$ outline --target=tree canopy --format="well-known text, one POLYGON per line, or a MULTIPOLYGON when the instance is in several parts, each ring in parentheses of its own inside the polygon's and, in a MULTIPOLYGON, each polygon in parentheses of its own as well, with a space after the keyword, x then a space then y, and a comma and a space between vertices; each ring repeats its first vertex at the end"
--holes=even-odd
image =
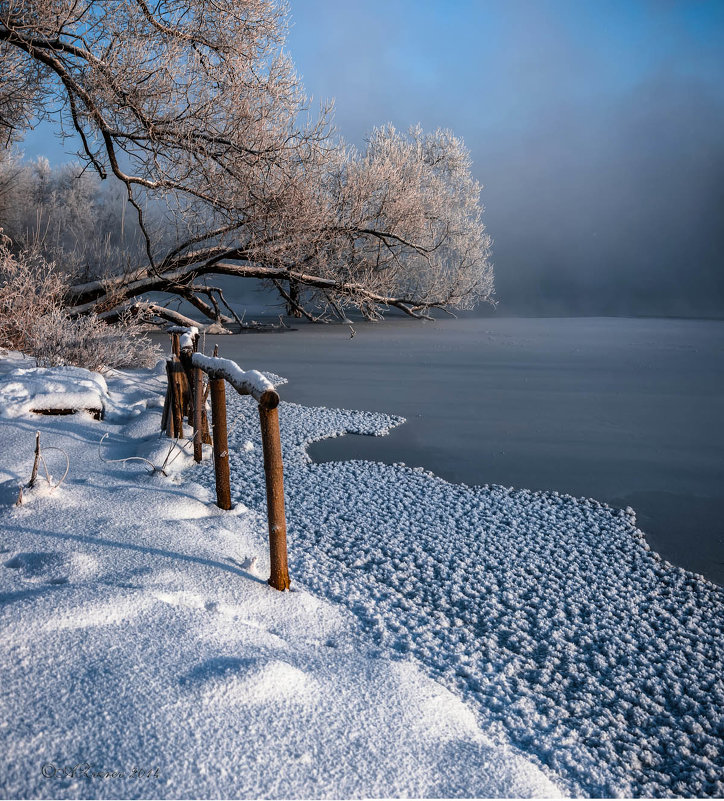
POLYGON ((59 0, 0 0, 0 132, 10 144, 38 120, 51 119, 82 144, 78 155, 86 168, 120 182, 136 216, 142 248, 118 259, 113 270, 90 269, 69 288, 68 303, 74 313, 94 312, 112 316, 151 290, 182 296, 206 316, 225 321, 207 276, 221 274, 258 278, 274 286, 294 313, 318 320, 340 315, 351 306, 373 319, 391 305, 413 316, 425 316, 431 308, 465 308, 491 298, 493 289, 490 242, 481 219, 480 186, 472 177, 470 159, 462 141, 447 131, 401 133, 389 125, 373 130, 362 151, 346 144, 331 132, 329 107, 313 112, 284 47, 287 7, 269 0, 59 0))

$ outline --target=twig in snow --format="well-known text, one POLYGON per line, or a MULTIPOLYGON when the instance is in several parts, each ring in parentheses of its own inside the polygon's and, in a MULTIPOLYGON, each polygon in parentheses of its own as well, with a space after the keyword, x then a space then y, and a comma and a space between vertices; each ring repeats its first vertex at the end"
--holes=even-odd
POLYGON ((105 463, 126 463, 132 461, 140 461, 148 464, 151 468, 151 474, 159 472, 167 477, 167 474, 164 469, 169 456, 167 455, 166 460, 160 468, 155 465, 149 460, 143 457, 135 456, 118 459, 107 459, 102 456, 101 449, 104 440, 109 434, 105 433, 99 442, 98 451, 99 459, 105 463))
POLYGON ((23 501, 23 489, 33 489, 37 480, 38 469, 41 462, 44 468, 46 479, 51 491, 57 489, 63 482, 68 475, 70 464, 69 456, 65 450, 61 448, 53 446, 48 446, 43 449, 40 446, 40 431, 36 431, 36 438, 33 467, 31 472, 31 476, 27 484, 19 486, 19 494, 16 502, 16 506, 22 505, 23 501), (59 451, 66 457, 66 468, 63 475, 59 481, 54 485, 47 464, 43 455, 43 450, 48 451, 52 450, 59 451))
POLYGON ((171 465, 182 451, 183 453, 188 445, 193 443, 193 438, 189 440, 183 445, 179 445, 179 439, 177 438, 171 445, 160 470, 165 476, 164 468, 171 465), (169 458, 175 446, 178 446, 178 450, 169 463, 169 458))
MULTIPOLYGON (((40 431, 36 431, 36 436, 35 453, 33 466, 30 479, 26 487, 31 489, 34 485, 37 477, 38 466, 40 457, 40 431)), ((23 502, 19 499, 19 503, 23 502)))
POLYGON ((40 453, 40 459, 44 466, 48 483, 51 487, 51 490, 57 489, 63 482, 68 475, 70 463, 69 457, 66 451, 61 448, 53 446, 49 446, 43 449, 47 452, 50 450, 60 451, 66 457, 66 468, 64 473, 60 480, 54 485, 52 485, 52 478, 50 475, 44 456, 40 453))

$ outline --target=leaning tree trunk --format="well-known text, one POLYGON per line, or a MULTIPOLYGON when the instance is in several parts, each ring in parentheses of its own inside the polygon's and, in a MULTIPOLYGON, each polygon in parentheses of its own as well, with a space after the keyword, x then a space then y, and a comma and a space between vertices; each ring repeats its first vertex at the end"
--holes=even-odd
POLYGON ((301 318, 302 314, 300 300, 300 283, 294 280, 289 280, 289 299, 286 304, 287 315, 297 318, 301 318))

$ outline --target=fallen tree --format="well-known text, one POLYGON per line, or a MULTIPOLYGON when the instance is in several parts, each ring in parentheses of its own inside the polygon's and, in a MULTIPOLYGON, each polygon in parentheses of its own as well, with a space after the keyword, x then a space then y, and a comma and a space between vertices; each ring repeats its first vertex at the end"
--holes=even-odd
POLYGON ((224 275, 259 279, 275 289, 291 314, 312 320, 345 319, 349 307, 374 320, 391 306, 413 317, 427 317, 433 308, 466 308, 493 295, 490 243, 481 220, 480 187, 471 175, 469 156, 461 141, 447 131, 401 133, 388 126, 373 131, 363 152, 331 138, 326 107, 314 118, 289 60, 283 52, 285 7, 268 0, 160 0, 152 5, 140 0, 0 0, 0 97, 13 98, 0 122, 9 142, 21 135, 29 117, 59 115, 62 131, 73 131, 81 144, 80 159, 102 179, 111 177, 120 182, 135 213, 142 249, 119 258, 116 265, 85 265, 85 279, 68 287, 67 301, 71 315, 94 313, 110 319, 122 309, 143 308, 136 300, 150 292, 164 292, 189 302, 201 315, 224 324, 235 320, 220 288, 207 283, 209 276, 224 275))

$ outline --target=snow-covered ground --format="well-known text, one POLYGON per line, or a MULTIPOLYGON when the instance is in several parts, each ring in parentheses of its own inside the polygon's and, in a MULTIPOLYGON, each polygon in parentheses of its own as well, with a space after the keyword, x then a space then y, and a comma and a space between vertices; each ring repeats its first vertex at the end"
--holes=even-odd
MULTIPOLYGON (((466 702, 484 731, 501 743, 511 743, 549 770, 564 791, 584 795, 724 795, 724 590, 702 577, 673 566, 652 552, 636 526, 634 512, 556 493, 451 484, 423 470, 368 462, 310 463, 304 448, 311 440, 343 433, 383 434, 401 419, 370 412, 350 412, 283 403, 280 407, 292 581, 349 609, 382 658, 412 659, 466 702)), ((232 495, 255 509, 263 509, 264 493, 256 407, 247 397, 230 397, 232 495)), ((206 487, 213 485, 208 463, 197 474, 206 487)))
POLYGON ((648 548, 631 512, 555 493, 450 484, 420 469, 363 462, 311 464, 304 449, 310 441, 348 431, 381 435, 401 419, 370 412, 351 412, 281 403, 280 414, 285 465, 290 566, 294 592, 278 593, 268 587, 263 475, 256 403, 228 393, 233 497, 239 505, 230 514, 214 508, 212 463, 194 466, 184 454, 168 460, 168 476, 148 474, 145 462, 106 463, 99 460, 99 439, 104 459, 141 455, 161 465, 169 442, 158 438, 162 378, 139 372, 108 379, 107 419, 0 417, 2 529, 0 536, 0 644, 3 672, 0 694, 0 742, 6 758, 0 793, 7 796, 468 796, 557 794, 721 796, 724 792, 724 591, 705 579, 665 563, 648 548), (29 476, 36 428, 42 443, 67 449, 73 466, 66 482, 52 493, 41 486, 16 508, 17 485, 29 476), (123 771, 126 778, 42 776, 86 761, 96 770, 123 771), (160 776, 134 777, 134 767, 160 776))
MULTIPOLYGON (((31 416, 22 386, 24 363, 4 361, 0 366, 5 414, 0 415, 0 703, 0 797, 212 797, 559 796, 557 784, 495 732, 481 730, 479 711, 429 677, 430 667, 398 649, 397 638, 387 647, 377 629, 367 631, 368 585, 362 582, 341 603, 351 570, 335 560, 336 548, 315 553, 313 537, 346 537, 351 524, 338 519, 345 509, 310 494, 316 473, 306 465, 299 437, 304 431, 317 436, 350 424, 378 431, 390 422, 377 417, 286 406, 283 411, 290 491, 301 496, 289 504, 294 591, 280 594, 265 583, 268 567, 265 521, 258 513, 261 483, 256 408, 229 398, 239 422, 232 427, 237 508, 225 513, 214 507, 207 461, 200 469, 158 434, 164 385, 161 372, 137 371, 107 376, 108 396, 98 384, 107 415, 101 423, 86 413, 63 417, 31 416), (43 477, 17 507, 18 486, 29 478, 37 429, 50 473, 61 478, 67 452, 71 469, 65 481, 53 490, 43 477), (166 470, 152 474, 147 461, 111 462, 126 457, 141 457, 166 470)), ((378 609, 384 630, 397 625, 398 614, 385 599, 378 609)), ((408 544, 394 558, 404 561, 420 547, 412 545, 416 532, 407 531, 408 544)), ((26 383, 51 389, 47 374, 25 374, 26 383)), ((51 391, 61 394, 73 386, 55 382, 51 391)), ((430 604, 422 603, 419 622, 425 623, 430 604)), ((453 651, 439 657, 451 664, 458 658, 453 651)), ((416 643, 419 632, 412 626, 407 639, 416 643)))

